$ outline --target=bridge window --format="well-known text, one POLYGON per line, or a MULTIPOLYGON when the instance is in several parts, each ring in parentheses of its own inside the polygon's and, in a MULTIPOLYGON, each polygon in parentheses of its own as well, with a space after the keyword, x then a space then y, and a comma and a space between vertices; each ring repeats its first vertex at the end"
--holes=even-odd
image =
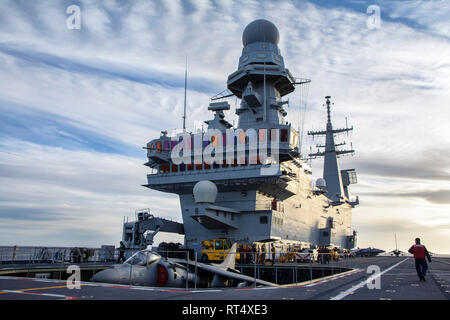
POLYGON ((270 141, 277 141, 278 139, 278 132, 276 128, 271 128, 269 132, 269 137, 270 141))
POLYGON ((267 130, 265 129, 259 129, 259 141, 261 142, 265 142, 266 140, 266 136, 267 130))
POLYGON ((281 135, 280 140, 283 142, 287 142, 288 140, 288 130, 286 129, 281 129, 281 135))
POLYGON ((256 131, 252 130, 248 130, 248 138, 249 142, 256 142, 257 138, 256 131))
POLYGON ((222 168, 223 166, 223 168, 227 168, 228 167, 228 163, 227 165, 226 160, 223 160, 222 168))
POLYGON ((169 166, 167 165, 163 165, 165 166, 161 166, 159 167, 160 173, 165 173, 169 172, 169 166))
POLYGON ((239 143, 241 144, 245 144, 246 142, 246 133, 243 131, 242 130, 239 134, 239 143))
POLYGON ((259 164, 258 157, 251 157, 250 160, 250 164, 259 164))

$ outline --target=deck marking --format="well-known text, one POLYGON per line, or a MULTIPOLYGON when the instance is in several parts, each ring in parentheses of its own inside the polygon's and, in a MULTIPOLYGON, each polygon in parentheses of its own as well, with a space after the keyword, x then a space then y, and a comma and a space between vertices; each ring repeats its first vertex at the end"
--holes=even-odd
POLYGON ((34 288, 24 289, 19 289, 15 291, 32 291, 39 290, 50 289, 63 288, 67 288, 67 285, 64 285, 62 286, 43 287, 34 288))
MULTIPOLYGON (((51 289, 62 288, 67 288, 67 286, 65 284, 64 286, 60 286, 44 287, 33 288, 21 289, 13 290, 11 291, 20 292, 18 291, 23 292, 39 290, 51 289)), ((0 294, 3 293, 10 293, 8 292, 12 290, 3 289, 0 289, 0 294)))
POLYGON ((401 261, 385 270, 380 273, 371 276, 367 279, 354 286, 347 290, 329 299, 332 300, 340 300, 344 298, 350 294, 352 294, 357 290, 363 287, 367 284, 374 280, 375 278, 379 277, 389 271, 393 269, 408 259, 405 259, 401 261))
POLYGON ((77 297, 62 295, 57 294, 43 293, 27 292, 15 290, 1 290, 5 293, 12 293, 21 294, 34 295, 45 296, 54 297, 63 298, 67 300, 72 300, 77 299, 77 297))

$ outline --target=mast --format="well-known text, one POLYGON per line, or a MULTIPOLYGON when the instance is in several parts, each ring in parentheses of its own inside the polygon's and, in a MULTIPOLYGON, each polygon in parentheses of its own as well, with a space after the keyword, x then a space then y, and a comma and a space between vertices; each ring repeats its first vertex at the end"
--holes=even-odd
MULTIPOLYGON (((308 154, 311 158, 324 157, 324 164, 323 177, 326 182, 327 197, 334 202, 340 202, 342 198, 349 197, 346 187, 353 182, 347 181, 343 184, 343 177, 337 159, 339 155, 355 153, 353 149, 347 150, 337 150, 336 147, 346 143, 339 144, 335 144, 334 138, 335 134, 352 131, 354 127, 348 128, 333 129, 331 118, 331 105, 330 96, 326 96, 327 120, 326 131, 308 131, 308 135, 316 136, 317 135, 325 135, 326 138, 325 145, 316 145, 320 148, 322 147, 326 150, 308 154)), ((344 170, 346 180, 350 180, 348 174, 349 174, 348 170, 344 170)))
POLYGON ((183 122, 183 132, 187 131, 186 130, 186 101, 187 83, 187 57, 186 55, 185 72, 185 79, 184 96, 184 105, 183 122))

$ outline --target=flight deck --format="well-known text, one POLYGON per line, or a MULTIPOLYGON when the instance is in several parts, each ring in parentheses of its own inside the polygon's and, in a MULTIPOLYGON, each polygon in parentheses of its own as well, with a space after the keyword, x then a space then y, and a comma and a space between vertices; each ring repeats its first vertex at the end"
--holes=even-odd
POLYGON ((150 287, 81 282, 80 289, 69 289, 64 281, 59 280, 4 276, 0 276, 0 300, 134 300, 273 300, 450 300, 450 258, 434 258, 432 263, 429 263, 429 271, 425 282, 419 282, 414 265, 414 259, 410 257, 381 257, 364 257, 352 259, 352 268, 348 271, 296 284, 282 285, 278 287, 216 288, 212 289, 206 288, 193 289, 187 288, 150 287), (367 273, 369 266, 379 266, 380 284, 379 288, 368 289, 368 283, 376 284, 373 272, 367 273))

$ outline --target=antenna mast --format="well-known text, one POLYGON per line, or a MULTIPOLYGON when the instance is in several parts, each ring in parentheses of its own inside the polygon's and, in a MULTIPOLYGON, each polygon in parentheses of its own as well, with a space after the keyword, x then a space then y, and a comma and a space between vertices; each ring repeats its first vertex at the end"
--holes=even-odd
POLYGON ((184 97, 184 105, 183 122, 183 132, 187 131, 186 130, 186 101, 187 83, 187 57, 186 55, 185 72, 185 80, 184 97))
MULTIPOLYGON (((355 153, 353 149, 347 150, 339 150, 335 147, 346 144, 345 143, 337 144, 333 141, 336 134, 348 132, 353 130, 353 126, 350 128, 346 127, 346 128, 333 129, 331 118, 331 105, 330 96, 326 96, 327 121, 326 130, 318 131, 308 131, 307 135, 316 136, 324 136, 326 137, 324 145, 317 145, 318 148, 324 148, 324 151, 317 150, 317 152, 308 154, 310 158, 324 157, 324 169, 323 177, 326 181, 326 189, 328 193, 328 197, 335 202, 340 202, 344 197, 349 198, 348 185, 356 182, 356 173, 353 169, 343 170, 341 172, 337 159, 338 155, 351 154, 355 153)), ((359 203, 356 201, 349 204, 354 205, 359 203)))

